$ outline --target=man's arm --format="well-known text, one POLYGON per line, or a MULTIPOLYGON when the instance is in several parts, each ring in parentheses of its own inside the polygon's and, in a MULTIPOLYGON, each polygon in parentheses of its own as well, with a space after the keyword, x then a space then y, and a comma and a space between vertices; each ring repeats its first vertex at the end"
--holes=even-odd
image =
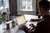
MULTIPOLYGON (((34 30, 27 29, 29 28, 26 26, 23 27, 25 32, 30 33, 39 33, 41 29, 41 27, 39 23, 38 22, 37 26, 35 26, 34 30)), ((32 27, 33 27, 33 26, 32 25, 32 27)))
POLYGON ((33 30, 36 26, 34 24, 30 24, 29 26, 33 27, 33 30))
POLYGON ((35 26, 34 30, 27 29, 29 28, 26 26, 24 26, 24 31, 28 33, 38 33, 42 32, 43 28, 42 30, 42 26, 41 23, 38 23, 37 26, 35 26))
POLYGON ((31 21, 39 21, 43 19, 41 19, 31 19, 31 21))
POLYGON ((45 30, 43 23, 44 22, 39 22, 35 28, 33 28, 35 29, 30 32, 32 33, 43 33, 45 30))
POLYGON ((39 33, 43 32, 45 28, 43 28, 44 24, 43 22, 45 21, 42 20, 38 22, 37 26, 31 26, 34 27, 34 30, 27 29, 29 28, 27 26, 23 26, 26 28, 24 28, 25 32, 29 33, 27 32, 35 33, 39 33), (41 21, 42 21, 42 22, 41 23, 41 21))

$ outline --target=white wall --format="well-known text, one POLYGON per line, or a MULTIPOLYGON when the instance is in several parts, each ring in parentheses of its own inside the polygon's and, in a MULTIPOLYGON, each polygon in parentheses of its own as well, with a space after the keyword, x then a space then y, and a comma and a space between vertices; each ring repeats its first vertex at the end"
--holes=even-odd
POLYGON ((37 15, 36 14, 36 0, 32 0, 33 11, 23 11, 19 10, 21 9, 21 0, 17 0, 17 7, 18 15, 29 14, 37 15))

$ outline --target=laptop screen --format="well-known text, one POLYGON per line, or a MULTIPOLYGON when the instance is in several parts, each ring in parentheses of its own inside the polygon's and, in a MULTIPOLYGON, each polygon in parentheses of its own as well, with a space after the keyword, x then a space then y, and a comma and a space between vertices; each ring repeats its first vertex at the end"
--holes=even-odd
POLYGON ((16 18, 18 25, 19 26, 20 26, 26 23, 25 16, 23 15, 21 16, 16 18))

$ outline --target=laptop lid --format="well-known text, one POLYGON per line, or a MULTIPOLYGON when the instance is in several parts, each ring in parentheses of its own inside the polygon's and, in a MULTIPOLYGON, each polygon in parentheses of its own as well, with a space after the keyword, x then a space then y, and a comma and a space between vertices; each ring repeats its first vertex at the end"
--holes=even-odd
POLYGON ((20 26, 26 23, 25 16, 23 15, 21 16, 16 18, 18 25, 19 26, 20 26))

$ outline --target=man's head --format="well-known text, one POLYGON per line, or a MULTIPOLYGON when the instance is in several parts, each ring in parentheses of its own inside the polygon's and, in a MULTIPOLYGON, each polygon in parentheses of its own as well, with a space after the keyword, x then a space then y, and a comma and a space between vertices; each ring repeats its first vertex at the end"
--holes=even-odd
POLYGON ((40 12, 42 16, 47 15, 49 14, 50 4, 50 2, 48 1, 43 1, 43 0, 39 2, 39 4, 40 12))

